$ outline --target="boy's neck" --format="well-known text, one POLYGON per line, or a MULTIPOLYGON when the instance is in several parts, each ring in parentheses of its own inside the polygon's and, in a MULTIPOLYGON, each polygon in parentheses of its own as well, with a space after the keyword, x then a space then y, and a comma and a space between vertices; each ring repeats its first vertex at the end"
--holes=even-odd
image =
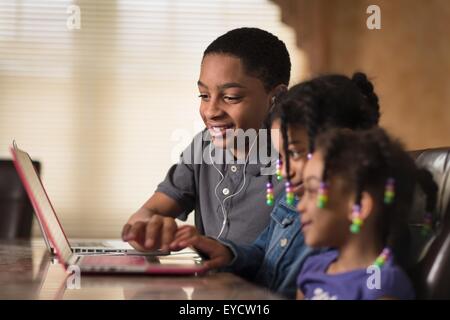
POLYGON ((377 236, 374 233, 364 232, 362 234, 352 235, 347 242, 347 243, 338 248, 339 255, 335 262, 332 263, 326 273, 338 273, 351 271, 357 269, 364 269, 372 265, 377 257, 381 254, 383 247, 377 236))

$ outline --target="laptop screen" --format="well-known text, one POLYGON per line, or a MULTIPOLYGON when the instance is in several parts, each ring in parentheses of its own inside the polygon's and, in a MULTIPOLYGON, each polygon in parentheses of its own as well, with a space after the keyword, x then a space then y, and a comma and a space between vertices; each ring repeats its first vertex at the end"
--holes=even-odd
POLYGON ((16 169, 25 188, 32 204, 36 214, 44 230, 43 230, 52 243, 57 254, 64 264, 67 264, 72 253, 70 245, 61 226, 51 203, 40 179, 36 171, 33 166, 31 159, 27 153, 19 149, 14 145, 11 151, 16 169))

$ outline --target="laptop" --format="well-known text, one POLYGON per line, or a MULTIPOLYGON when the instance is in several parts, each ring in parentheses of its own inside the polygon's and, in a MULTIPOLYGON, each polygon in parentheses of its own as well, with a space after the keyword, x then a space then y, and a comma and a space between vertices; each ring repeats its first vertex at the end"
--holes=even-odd
POLYGON ((72 248, 67 238, 49 198, 28 154, 18 148, 14 141, 11 150, 13 161, 19 176, 26 190, 32 204, 47 245, 57 256, 66 269, 70 266, 77 265, 82 273, 127 273, 160 274, 199 274, 206 271, 202 257, 193 249, 187 248, 178 252, 169 253, 165 252, 153 252, 149 254, 138 253, 139 255, 130 254, 130 250, 119 249, 115 251, 110 251, 105 247, 102 252, 96 253, 95 251, 77 252, 72 248))
MULTIPOLYGON (((160 250, 149 252, 141 252, 136 250, 127 243, 121 240, 93 240, 89 241, 70 241, 69 243, 73 252, 78 253, 84 253, 88 254, 93 253, 120 253, 142 255, 158 255, 169 254, 169 252, 164 252, 160 250)), ((37 214, 36 217, 47 247, 49 249, 50 253, 54 255, 54 249, 48 235, 43 228, 43 222, 37 214)), ((13 147, 11 151, 13 154, 20 155, 26 162, 31 161, 31 159, 27 153, 17 147, 16 143, 13 141, 13 147)), ((57 215, 51 204, 49 203, 52 210, 46 213, 49 215, 57 215)), ((65 234, 61 224, 59 222, 58 227, 62 228, 61 232, 65 234)), ((30 172, 31 176, 36 174, 38 180, 39 176, 34 172, 30 172)), ((50 201, 45 191, 46 190, 41 190, 47 196, 45 197, 50 201)), ((43 189, 44 189, 43 184, 39 181, 43 189)), ((29 177, 35 179, 36 177, 29 177)), ((16 162, 15 164, 17 169, 16 162)))

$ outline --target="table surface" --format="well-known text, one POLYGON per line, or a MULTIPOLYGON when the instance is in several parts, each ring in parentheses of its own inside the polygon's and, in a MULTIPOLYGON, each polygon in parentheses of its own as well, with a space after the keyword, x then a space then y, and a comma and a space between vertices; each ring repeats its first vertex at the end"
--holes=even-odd
POLYGON ((106 299, 131 300, 135 299, 188 300, 200 299, 205 300, 238 300, 242 299, 255 300, 280 299, 281 297, 230 273, 211 273, 200 276, 165 276, 143 275, 81 275, 79 286, 60 264, 51 257, 43 241, 38 239, 34 239, 29 241, 19 240, 10 241, 0 240, 0 299, 106 299))

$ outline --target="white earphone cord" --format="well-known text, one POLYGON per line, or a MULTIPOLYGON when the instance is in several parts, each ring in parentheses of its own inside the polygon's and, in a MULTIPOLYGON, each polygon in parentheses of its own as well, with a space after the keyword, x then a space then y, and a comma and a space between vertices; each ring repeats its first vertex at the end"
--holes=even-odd
POLYGON ((228 214, 225 209, 224 207, 225 201, 239 194, 243 189, 245 185, 246 181, 246 170, 248 159, 250 155, 252 149, 257 140, 258 136, 257 136, 250 147, 247 155, 245 160, 243 172, 243 182, 241 186, 238 191, 224 198, 223 202, 220 201, 220 199, 217 194, 217 189, 224 179, 224 175, 223 174, 215 165, 211 155, 212 151, 211 144, 212 146, 212 141, 209 146, 210 152, 209 151, 210 160, 213 166, 217 171, 220 174, 221 178, 217 185, 216 185, 214 193, 221 207, 223 216, 223 220, 222 227, 219 233, 216 237, 216 238, 220 238, 220 237, 224 231, 226 226, 228 222, 228 214))

